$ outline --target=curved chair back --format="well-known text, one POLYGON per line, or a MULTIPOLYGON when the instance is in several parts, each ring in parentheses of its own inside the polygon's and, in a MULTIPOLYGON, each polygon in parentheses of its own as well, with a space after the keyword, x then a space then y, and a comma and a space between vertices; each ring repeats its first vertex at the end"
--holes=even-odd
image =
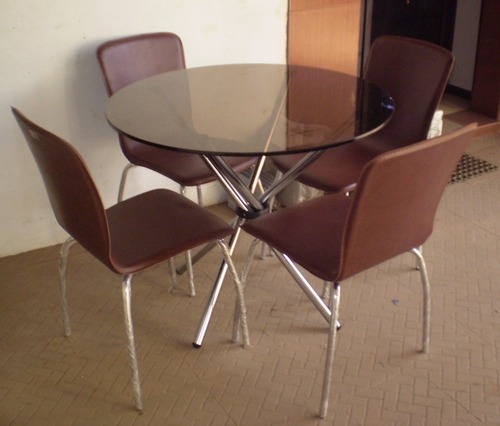
MULTIPOLYGON (((105 210, 100 197, 82 158, 72 146, 62 139, 33 123, 16 109, 11 109, 24 135, 41 173, 57 222, 71 235, 62 246, 60 253, 59 274, 65 335, 69 336, 71 332, 66 296, 66 269, 69 249, 76 241, 113 271, 122 274, 122 292, 125 326, 136 408, 143 411, 142 397, 131 310, 131 281, 134 273, 169 259, 186 250, 214 241, 221 247, 225 260, 236 286, 240 316, 243 329, 244 345, 249 345, 243 291, 231 258, 229 249, 222 239, 234 233, 234 229, 222 219, 179 194, 165 189, 152 190, 120 202, 105 210)), ((237 341, 236 328, 232 340, 237 341)))
POLYGON ((103 74, 108 94, 111 95, 120 89, 136 81, 161 73, 185 68, 185 60, 182 40, 175 34, 166 32, 164 33, 157 33, 143 34, 121 38, 104 43, 97 49, 97 55, 103 74))
POLYGON ((429 42, 397 36, 381 36, 375 40, 371 47, 365 69, 364 78, 385 89, 394 98, 396 106, 394 114, 388 124, 375 135, 374 139, 388 144, 392 148, 417 142, 426 139, 429 128, 436 110, 443 94, 454 64, 454 56, 450 51, 429 42))
POLYGON ((53 134, 33 123, 15 108, 11 109, 28 143, 30 149, 36 161, 44 182, 51 205, 57 221, 63 229, 91 253, 113 270, 115 270, 110 259, 110 241, 108 224, 103 204, 93 181, 83 161, 78 153, 70 144, 53 134))
POLYGON ((386 153, 377 157, 367 164, 362 172, 343 233, 342 252, 337 281, 341 281, 355 274, 422 245, 432 233, 434 220, 440 199, 448 182, 475 130, 477 124, 471 124, 456 132, 386 153))
MULTIPOLYGON (((423 318, 422 347, 425 353, 429 351, 430 333, 430 286, 425 261, 420 248, 432 232, 435 215, 444 190, 452 174, 477 127, 475 123, 454 132, 397 149, 376 156, 363 167, 354 195, 348 197, 343 194, 330 194, 288 207, 245 223, 242 228, 256 238, 251 250, 255 248, 258 239, 268 244, 285 267, 330 325, 320 410, 320 417, 324 418, 327 413, 338 322, 341 282, 361 272, 409 251, 416 255, 423 288, 423 318), (297 265, 326 281, 322 299, 299 269, 297 265), (328 306, 322 300, 329 299, 328 306)), ((252 257, 252 250, 242 273, 243 280, 247 276, 252 257)))

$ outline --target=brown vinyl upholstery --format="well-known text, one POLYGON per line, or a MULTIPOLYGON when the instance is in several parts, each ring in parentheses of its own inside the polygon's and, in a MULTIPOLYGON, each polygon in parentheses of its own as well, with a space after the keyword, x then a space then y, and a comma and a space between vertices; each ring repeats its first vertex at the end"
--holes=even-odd
MULTIPOLYGON (((331 375, 341 281, 408 251, 412 251, 417 257, 424 287, 424 315, 423 350, 427 352, 429 341, 430 302, 428 281, 424 259, 419 248, 432 233, 435 214, 444 190, 476 128, 476 124, 471 124, 452 133, 397 149, 377 156, 364 167, 360 175, 357 189, 350 198, 342 194, 330 194, 273 212, 244 224, 243 230, 269 245, 285 266, 294 262, 333 286, 330 304, 330 333, 321 412, 323 418, 326 414, 331 375)), ((243 276, 247 274, 250 262, 247 263, 243 276)))
MULTIPOLYGON (((142 79, 161 73, 185 68, 185 60, 182 42, 176 34, 166 32, 135 35, 106 42, 97 48, 97 56, 101 69, 108 94, 111 95, 125 86, 142 79)), ((205 164, 200 156, 163 149, 140 143, 124 136, 118 135, 123 153, 132 164, 149 168, 173 180, 183 187, 198 186, 216 180, 216 176, 205 164)), ((227 157, 227 161, 236 172, 244 171, 255 163, 255 158, 241 157, 227 157)))
MULTIPOLYGON (((13 107, 13 113, 24 135, 41 173, 56 220, 70 236, 62 247, 60 274, 64 323, 66 337, 71 333, 66 301, 66 269, 68 250, 76 241, 111 270, 123 276, 123 293, 126 331, 128 339, 129 356, 137 410, 143 410, 131 314, 130 289, 132 274, 168 259, 182 251, 216 240, 221 247, 235 279, 239 305, 244 310, 242 289, 232 264, 228 249, 222 239, 232 234, 234 230, 223 220, 179 194, 166 189, 156 189, 125 200, 107 209, 103 205, 97 189, 80 155, 69 143, 33 123, 13 107)), ((243 329, 245 344, 248 344, 248 331, 243 329)))
MULTIPOLYGON (((364 78, 384 89, 393 97, 396 106, 395 111, 389 122, 378 132, 350 144, 329 149, 296 179, 300 182, 328 193, 352 191, 355 187, 361 171, 365 164, 380 153, 411 144, 426 139, 433 116, 442 96, 454 64, 454 56, 448 50, 427 42, 398 36, 383 36, 376 39, 371 47, 365 69, 364 78)), ((287 172, 302 156, 295 154, 272 157, 273 163, 280 172, 287 172)))
MULTIPOLYGON (((166 32, 141 34, 117 39, 106 42, 98 47, 97 56, 107 91, 110 96, 117 91, 130 84, 142 79, 166 72, 185 69, 185 60, 183 47, 181 39, 175 34, 166 32)), ((217 178, 204 162, 200 156, 156 147, 135 141, 119 133, 119 140, 122 151, 130 163, 123 170, 118 193, 118 201, 121 201, 124 195, 125 185, 130 168, 134 166, 142 166, 163 175, 179 184, 183 195, 186 187, 197 186, 198 204, 203 205, 202 195, 200 185, 217 180, 217 178)), ((256 159, 248 157, 226 157, 227 161, 236 172, 244 171, 253 165, 256 159)), ((196 295, 192 265, 191 254, 188 250, 186 254, 186 262, 191 296, 196 295)), ((173 265, 171 269, 173 283, 172 290, 176 291, 176 277, 175 268, 173 265)))

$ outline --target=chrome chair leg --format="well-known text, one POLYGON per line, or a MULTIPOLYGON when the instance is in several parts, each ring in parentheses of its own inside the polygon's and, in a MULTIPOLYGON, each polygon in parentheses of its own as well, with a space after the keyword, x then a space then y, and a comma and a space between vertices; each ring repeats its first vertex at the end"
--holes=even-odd
MULTIPOLYGON (((142 412, 143 408, 138 368, 135 346, 131 310, 131 283, 132 275, 127 275, 123 277, 122 286, 122 291, 124 310, 125 328, 128 341, 129 363, 132 373, 132 381, 135 398, 135 404, 138 411, 142 412)), ((67 302, 66 292, 67 288, 66 283, 66 275, 69 250, 76 242, 71 236, 62 244, 60 255, 59 274, 61 290, 61 297, 64 326, 64 335, 68 338, 71 334, 71 330, 67 302)))
POLYGON ((170 293, 175 294, 178 292, 177 280, 177 276, 175 263, 175 259, 173 257, 169 259, 168 260, 169 268, 170 272, 171 284, 170 290, 169 288, 170 293))
POLYGON ((129 163, 123 169, 120 181, 118 195, 118 200, 116 201, 121 202, 123 199, 124 191, 128 173, 131 168, 136 167, 136 165, 129 163))
MULTIPOLYGON (((240 279, 240 282, 243 290, 245 289, 247 277, 252 265, 255 251, 260 241, 258 239, 254 239, 251 244, 244 265, 240 279)), ((233 326, 233 334, 232 341, 235 343, 239 341, 240 320, 241 316, 240 307, 238 301, 237 301, 235 306, 233 326)))
MULTIPOLYGON (((262 259, 273 256, 273 252, 272 251, 266 243, 262 242, 260 259, 261 258, 262 259)), ((272 214, 274 204, 276 200, 276 196, 274 196, 268 200, 268 212, 272 214)), ((283 174, 280 170, 276 170, 276 174, 275 174, 273 182, 271 185, 272 186, 278 182, 281 178, 283 174)))
MULTIPOLYGON (((221 249, 225 260, 228 266, 228 270, 234 282, 237 296, 237 303, 235 311, 239 313, 238 318, 238 322, 240 323, 243 336, 243 348, 250 348, 250 342, 247 321, 246 306, 244 296, 243 286, 239 278, 230 254, 230 250, 223 240, 218 240, 217 243, 221 249)), ((233 327, 233 342, 237 342, 239 339, 234 339, 236 333, 233 327)))
MULTIPOLYGON (((273 186, 282 178, 283 174, 281 171, 277 170, 275 175, 273 183, 270 185, 273 186)), ((270 199, 269 198, 269 202, 270 212, 272 212, 272 207, 276 198, 276 196, 275 196, 270 199)))
POLYGON ((331 384, 335 347, 337 332, 337 323, 339 311, 340 297, 340 283, 337 282, 333 284, 333 288, 330 292, 329 308, 330 308, 332 314, 332 318, 330 322, 330 326, 328 340, 323 384, 320 408, 320 418, 324 419, 327 414, 331 384))
POLYGON ((425 354, 429 352, 430 336, 430 323, 431 309, 430 290, 430 286, 425 260, 422 254, 421 247, 412 249, 412 253, 416 256, 418 264, 418 269, 420 272, 423 289, 423 323, 422 346, 422 350, 425 354))
POLYGON ((63 317, 64 332, 64 336, 69 337, 71 334, 71 329, 66 295, 67 295, 66 275, 69 250, 76 242, 72 237, 68 237, 65 241, 62 246, 60 251, 59 274, 60 283, 61 291, 61 301, 63 317))
MULTIPOLYGON (((272 257, 273 253, 269 246, 264 242, 262 242, 261 247, 260 259, 264 261, 266 257, 272 257)), ((268 211, 268 213, 272 213, 274 204, 276 197, 272 197, 269 202, 268 211)), ((277 177, 274 178, 277 179, 277 177)))
POLYGON ((127 337, 127 342, 129 357, 129 365, 131 369, 132 377, 131 376, 134 393, 136 409, 141 413, 143 410, 142 397, 138 366, 136 353, 131 307, 131 285, 132 275, 124 275, 122 283, 122 292, 124 312, 125 329, 127 337))
POLYGON ((325 281, 323 283, 323 289, 321 297, 324 301, 328 301, 330 297, 331 286, 331 282, 325 281))
POLYGON ((199 186, 196 186, 197 194, 198 204, 203 207, 204 205, 202 189, 201 185, 197 185, 199 186))
MULTIPOLYGON (((188 277, 189 288, 189 292, 192 297, 196 295, 193 270, 192 263, 192 257, 191 252, 189 249, 186 253, 186 265, 188 277)), ((200 186, 197 186, 198 205, 202 205, 203 200, 202 199, 202 195, 200 186)), ((186 187, 182 186, 180 191, 183 196, 186 196, 186 187)))
MULTIPOLYGON (((186 265, 189 285, 189 293, 191 297, 197 296, 196 295, 196 291, 194 281, 194 276, 192 259, 191 252, 190 250, 189 250, 185 252, 186 265)), ((175 273, 175 268, 174 271, 175 273)))
MULTIPOLYGON (((323 301, 327 302, 330 298, 331 292, 332 286, 333 288, 334 283, 329 281, 324 281, 323 284, 323 288, 321 297, 323 301)), ((342 325, 339 318, 337 317, 336 323, 337 331, 339 331, 342 327, 342 325)))
MULTIPOLYGON (((419 252, 423 255, 423 246, 419 246, 418 248, 419 252)), ((419 270, 420 264, 419 266, 419 262, 418 259, 416 265, 415 269, 419 270)))

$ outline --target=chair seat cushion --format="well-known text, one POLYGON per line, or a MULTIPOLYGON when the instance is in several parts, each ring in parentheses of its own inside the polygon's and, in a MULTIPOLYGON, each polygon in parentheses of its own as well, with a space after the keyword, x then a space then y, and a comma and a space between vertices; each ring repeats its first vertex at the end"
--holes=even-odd
POLYGON ((317 198, 288 208, 282 209, 245 223, 243 227, 245 231, 287 255, 294 261, 321 279, 329 281, 335 281, 338 273, 342 240, 342 231, 350 205, 350 198, 343 194, 333 194, 317 198), (293 234, 293 238, 289 237, 293 234))
POLYGON ((163 189, 158 189, 135 196, 113 206, 106 210, 110 230, 111 250, 111 256, 116 272, 123 274, 135 272, 146 268, 162 260, 199 245, 228 236, 233 232, 233 228, 220 218, 186 198, 172 191, 163 189))
MULTIPOLYGON (((349 144, 331 148, 327 150, 307 168, 300 174, 299 181, 304 184, 328 193, 349 192, 354 190, 360 174, 365 164, 378 155, 377 145, 378 139, 368 142, 368 137, 367 140, 353 142, 349 144)), ((274 166, 283 173, 287 171, 303 157, 303 154, 271 156, 274 166)))
MULTIPOLYGON (((122 149, 128 160, 133 164, 151 169, 173 180, 184 187, 196 186, 215 181, 216 177, 199 155, 170 150, 141 143, 125 138, 123 142, 127 147, 122 149)), ((256 157, 224 157, 233 170, 237 172, 242 172, 252 166, 256 161, 256 157)))

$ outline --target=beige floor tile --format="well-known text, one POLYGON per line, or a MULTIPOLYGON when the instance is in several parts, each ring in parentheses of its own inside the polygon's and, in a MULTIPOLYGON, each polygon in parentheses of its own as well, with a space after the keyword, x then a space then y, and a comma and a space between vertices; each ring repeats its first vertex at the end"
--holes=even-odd
MULTIPOLYGON (((489 425, 500 424, 500 170, 448 186, 436 221, 434 233, 424 248, 430 274, 433 303, 430 354, 419 353, 421 334, 421 287, 413 256, 405 254, 344 282, 341 304, 342 327, 337 345, 329 414, 324 422, 317 417, 326 344, 326 324, 274 257, 255 260, 246 291, 252 346, 248 351, 230 341, 234 298, 233 286, 228 282, 224 286, 202 349, 196 350, 190 344, 221 256, 214 250, 195 266, 197 297, 191 298, 184 292, 170 294, 167 266, 161 265, 135 277, 133 292, 133 312, 145 407, 144 415, 134 412, 123 329, 120 279, 76 246, 69 263, 69 298, 73 336, 63 338, 57 271, 59 247, 50 247, 0 260, 0 315, 0 425, 229 425, 489 425)), ((477 138, 468 153, 500 166, 500 135, 477 138)), ((241 268, 250 239, 244 235, 234 257, 241 268)), ((213 209, 226 217, 231 217, 224 206, 213 209)), ((187 281, 183 275, 179 283, 186 289, 187 281)))

